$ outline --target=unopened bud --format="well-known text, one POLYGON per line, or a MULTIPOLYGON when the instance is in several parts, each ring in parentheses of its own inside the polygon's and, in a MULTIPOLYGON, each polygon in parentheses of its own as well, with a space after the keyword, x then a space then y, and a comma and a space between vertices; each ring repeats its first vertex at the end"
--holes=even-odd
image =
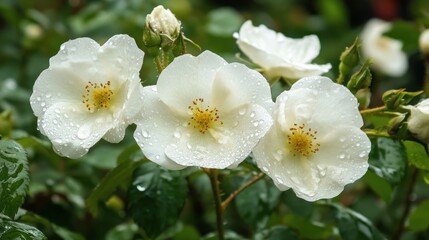
POLYGON ((351 89, 350 90, 350 91, 355 92, 363 88, 367 88, 371 85, 372 79, 372 75, 369 67, 371 63, 371 61, 370 60, 366 60, 362 67, 356 72, 353 74, 350 80, 347 85, 347 88, 351 89))
POLYGON ((346 47, 346 48, 342 53, 340 57, 340 61, 339 70, 341 75, 345 76, 351 73, 353 69, 354 68, 359 64, 360 60, 360 55, 359 51, 360 47, 360 43, 357 37, 351 47, 346 47))
POLYGON ((405 89, 398 89, 394 90, 390 90, 385 92, 382 97, 382 100, 385 104, 388 109, 396 109, 400 106, 402 105, 406 105, 410 104, 413 100, 416 100, 420 98, 423 93, 423 91, 413 92, 406 92, 405 89))
POLYGON ((369 106, 371 97, 371 92, 369 88, 363 88, 365 89, 360 89, 355 93, 355 97, 357 98, 359 105, 359 109, 365 109, 369 106))
POLYGON ((180 33, 181 29, 181 24, 174 15, 169 9, 165 9, 163 6, 159 5, 160 6, 155 7, 151 13, 146 16, 146 25, 145 27, 160 38, 160 47, 165 47, 171 45, 178 37, 180 33))
POLYGON ((410 116, 408 120, 408 128, 411 133, 414 137, 427 144, 429 144, 429 99, 426 99, 421 102, 415 106, 411 106, 410 111, 410 116))

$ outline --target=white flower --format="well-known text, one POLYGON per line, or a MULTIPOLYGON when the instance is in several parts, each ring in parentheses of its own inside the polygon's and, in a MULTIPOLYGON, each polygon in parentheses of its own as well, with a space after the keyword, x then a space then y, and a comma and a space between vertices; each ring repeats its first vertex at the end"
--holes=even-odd
POLYGON ((311 201, 326 198, 336 197, 343 189, 345 185, 355 181, 364 175, 368 167, 368 156, 371 148, 369 138, 359 129, 363 124, 358 108, 357 100, 344 86, 334 83, 328 78, 315 76, 301 79, 296 82, 289 91, 285 91, 277 97, 276 103, 273 113, 273 125, 266 135, 255 148, 253 152, 257 163, 261 170, 271 177, 277 187, 281 190, 292 188, 298 197, 311 201))
POLYGON ((280 76, 288 79, 295 80, 303 77, 310 76, 319 75, 329 71, 332 66, 329 64, 320 65, 314 64, 310 64, 312 60, 317 57, 320 51, 320 43, 317 35, 310 35, 300 39, 294 39, 286 37, 282 33, 277 33, 263 25, 256 27, 253 26, 251 21, 247 20, 240 28, 239 33, 235 33, 234 36, 240 49, 255 63, 261 66, 267 74, 272 77, 280 76))
POLYGON ((57 54, 51 58, 49 68, 43 71, 36 80, 30 100, 31 106, 38 119, 38 129, 50 139, 56 152, 63 156, 71 158, 78 158, 87 153, 89 148, 102 138, 110 142, 118 142, 123 139, 126 127, 133 122, 133 117, 139 113, 143 88, 140 83, 139 74, 142 65, 144 53, 138 48, 134 40, 127 35, 116 35, 108 40, 103 46, 88 38, 80 38, 64 43, 57 54))
POLYGON ((222 169, 228 167, 234 167, 246 158, 259 140, 268 130, 272 123, 269 111, 273 104, 269 85, 261 74, 238 63, 229 64, 219 56, 209 51, 205 51, 196 57, 187 54, 176 58, 161 72, 156 86, 144 87, 145 100, 142 110, 145 114, 139 118, 134 136, 146 157, 164 167, 171 169, 178 169, 188 166, 193 166, 222 169))
POLYGON ((423 54, 428 55, 429 55, 429 29, 426 29, 420 34, 419 39, 419 44, 420 50, 423 54))
POLYGON ((426 99, 419 103, 415 106, 409 106, 411 111, 410 118, 409 116, 408 123, 408 128, 411 133, 418 139, 427 144, 429 144, 429 99, 426 99))
POLYGON ((155 7, 151 13, 146 16, 146 23, 152 30, 158 34, 164 34, 168 36, 173 40, 177 38, 178 34, 180 31, 181 25, 180 23, 174 15, 169 9, 165 9, 162 5, 158 5, 160 6, 155 7))
POLYGON ((404 74, 408 67, 407 55, 401 50, 403 44, 399 41, 382 35, 386 32, 389 31, 391 27, 391 23, 378 19, 372 19, 365 25, 361 35, 363 55, 368 58, 373 58, 374 64, 371 66, 389 76, 400 76, 404 74))

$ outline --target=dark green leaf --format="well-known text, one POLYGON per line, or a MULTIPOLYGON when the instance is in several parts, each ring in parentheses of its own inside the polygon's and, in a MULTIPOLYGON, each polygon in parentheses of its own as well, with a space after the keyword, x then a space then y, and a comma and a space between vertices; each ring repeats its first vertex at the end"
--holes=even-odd
POLYGON ((138 161, 136 160, 141 159, 144 157, 142 152, 140 148, 137 144, 133 144, 124 149, 120 154, 117 159, 117 164, 120 164, 126 161, 133 160, 138 161))
POLYGON ((32 226, 21 223, 9 221, 1 220, 0 218, 0 239, 5 240, 43 240, 48 239, 39 230, 32 226))
POLYGON ((293 214, 288 214, 284 219, 284 223, 289 227, 296 230, 299 234, 300 237, 307 239, 327 239, 333 234, 333 230, 331 226, 329 226, 323 225, 319 223, 313 222, 308 218, 300 217, 293 214))
POLYGON ((276 240, 280 239, 297 240, 299 239, 297 235, 292 231, 288 228, 284 226, 276 226, 271 229, 266 237, 265 240, 276 240))
POLYGON ((429 158, 423 145, 419 143, 411 141, 404 141, 404 145, 406 149, 407 156, 409 163, 413 164, 416 167, 423 170, 429 170, 429 158))
POLYGON ((418 205, 412 212, 409 217, 409 226, 411 230, 418 231, 422 231, 428 228, 429 228, 429 220, 428 222, 429 216, 429 200, 426 200, 418 205))
MULTIPOLYGON (((235 199, 235 203, 237 207, 238 212, 242 218, 244 222, 250 225, 259 229, 263 228, 267 223, 271 214, 272 210, 277 204, 279 200, 280 195, 280 191, 275 188, 272 183, 268 183, 262 180, 253 184, 240 193, 235 199), (274 190, 269 189, 274 187, 274 190)), ((242 184, 244 184, 250 180, 253 176, 250 176, 243 179, 242 184)))
POLYGON ((138 230, 138 226, 135 224, 128 223, 124 223, 117 226, 110 230, 106 235, 106 240, 130 240, 134 239, 134 235, 137 234, 138 230))
POLYGON ((368 172, 364 175, 363 179, 375 193, 376 193, 387 203, 389 202, 391 198, 392 188, 390 184, 384 179, 374 173, 375 172, 370 171, 366 171, 368 172))
POLYGON ((335 216, 340 233, 341 237, 346 240, 366 240, 364 239, 373 240, 380 240, 385 238, 373 225, 367 218, 360 214, 349 209, 343 207, 337 204, 329 204, 335 211, 335 216))
POLYGON ((405 149, 402 143, 399 141, 388 138, 381 137, 377 138, 371 139, 372 146, 369 158, 370 169, 374 171, 377 175, 385 179, 392 184, 399 183, 404 175, 405 168, 407 163, 405 149))
POLYGON ((139 161, 125 161, 120 164, 104 176, 99 185, 93 190, 89 196, 86 201, 87 206, 90 212, 95 216, 98 214, 98 202, 105 200, 115 191, 117 187, 130 179, 134 170, 142 163, 139 161))
POLYGON ((18 209, 24 201, 29 185, 28 165, 26 153, 20 145, 14 141, 8 140, 0 140, 0 213, 4 214, 12 218, 14 217, 18 209))
POLYGON ((292 191, 288 191, 284 192, 282 197, 283 201, 290 211, 296 215, 302 217, 309 217, 313 211, 313 203, 309 202, 297 197, 295 193, 292 191))
POLYGON ((132 185, 129 190, 130 212, 137 224, 145 230, 148 236, 153 238, 161 233, 176 222, 183 207, 187 196, 187 183, 180 171, 170 171, 162 169, 157 165, 152 163, 146 163, 138 168, 133 175, 133 180, 132 185))

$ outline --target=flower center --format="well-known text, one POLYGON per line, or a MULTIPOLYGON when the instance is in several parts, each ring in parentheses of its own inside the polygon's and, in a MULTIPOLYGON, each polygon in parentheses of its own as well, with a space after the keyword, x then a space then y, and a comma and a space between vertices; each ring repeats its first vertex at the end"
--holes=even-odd
POLYGON ((88 111, 93 112, 102 108, 109 108, 111 105, 111 100, 113 93, 110 87, 110 80, 105 83, 93 83, 89 81, 85 88, 86 94, 82 95, 83 99, 83 103, 88 110, 88 111))
POLYGON ((220 124, 222 126, 223 122, 219 120, 218 111, 218 109, 209 107, 208 105, 205 109, 203 106, 204 99, 203 98, 199 98, 192 101, 192 105, 188 106, 188 109, 192 112, 192 116, 189 121, 187 126, 191 126, 196 129, 199 130, 200 133, 205 134, 209 129, 214 127, 215 124, 220 124))
POLYGON ((314 131, 310 128, 306 130, 304 124, 299 125, 294 123, 294 126, 289 129, 291 133, 288 137, 288 144, 294 156, 298 155, 305 156, 305 157, 315 153, 319 150, 320 144, 316 142, 317 138, 316 137, 317 131, 314 131))

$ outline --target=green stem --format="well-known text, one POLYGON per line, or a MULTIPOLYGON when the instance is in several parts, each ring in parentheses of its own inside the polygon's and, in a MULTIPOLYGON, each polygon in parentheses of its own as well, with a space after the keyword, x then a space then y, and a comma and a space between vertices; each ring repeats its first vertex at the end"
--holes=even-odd
POLYGON ((393 137, 391 136, 386 132, 380 132, 376 130, 372 129, 362 129, 368 137, 393 137))
POLYGON ((164 68, 168 66, 169 64, 169 53, 168 51, 163 49, 162 52, 162 63, 164 68))
POLYGON ((203 169, 207 174, 210 180, 213 194, 214 198, 215 207, 217 223, 218 239, 220 240, 224 240, 224 235, 223 214, 222 203, 221 199, 219 186, 218 175, 218 170, 216 169, 203 169))
POLYGON ((425 72, 424 87, 423 89, 426 96, 429 96, 429 55, 426 55, 425 58, 425 72))
POLYGON ((221 206, 224 211, 226 208, 229 204, 237 195, 248 187, 255 183, 259 180, 263 178, 265 176, 264 173, 260 173, 257 175, 249 181, 247 182, 239 188, 232 193, 230 195, 227 199, 222 202, 221 206))
POLYGON ((372 114, 381 112, 387 109, 386 106, 380 106, 382 107, 378 107, 369 109, 365 109, 360 111, 361 115, 372 114))

